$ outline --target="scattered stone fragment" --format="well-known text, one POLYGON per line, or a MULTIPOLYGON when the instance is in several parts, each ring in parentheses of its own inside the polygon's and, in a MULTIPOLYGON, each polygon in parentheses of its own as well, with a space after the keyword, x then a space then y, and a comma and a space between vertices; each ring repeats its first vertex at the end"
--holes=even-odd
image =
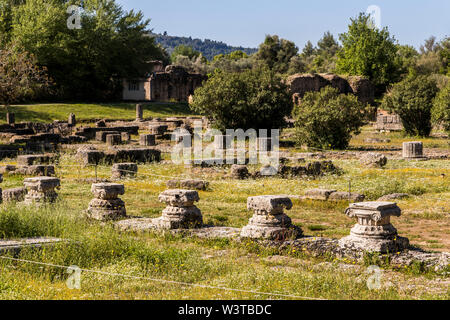
POLYGON ((185 180, 168 180, 166 184, 169 189, 177 189, 182 188, 180 189, 195 190, 200 190, 204 191, 208 188, 209 184, 209 182, 202 180, 187 179, 185 180))
POLYGON ((238 179, 242 180, 247 179, 250 175, 247 166, 243 165, 233 165, 231 168, 231 170, 230 177, 234 179, 238 179))
POLYGON ((55 202, 58 196, 55 189, 60 187, 60 180, 56 178, 48 177, 36 177, 32 178, 28 178, 24 180, 24 185, 27 191, 24 202, 27 204, 34 204, 38 205, 46 203, 51 203, 55 202))
POLYGON ((125 194, 125 190, 124 185, 120 184, 106 183, 98 183, 96 184, 92 184, 91 191, 94 195, 94 199, 90 203, 87 211, 87 215, 89 218, 101 221, 117 220, 121 218, 126 217, 126 212, 125 203, 117 196, 125 194))
POLYGON ((153 134, 160 136, 164 135, 168 129, 168 126, 166 125, 160 125, 156 124, 154 125, 150 125, 149 128, 150 132, 153 134))
POLYGON ((17 169, 17 167, 13 165, 7 165, 5 166, 1 166, 0 169, 0 174, 7 174, 13 172, 17 169))
POLYGON ((397 200, 407 198, 411 195, 404 193, 393 193, 395 194, 391 194, 385 195, 378 199, 377 201, 388 201, 397 200))
POLYGON ((327 201, 332 193, 338 192, 336 191, 338 190, 322 189, 314 189, 310 190, 307 190, 305 193, 305 199, 316 200, 320 200, 327 201))
POLYGON ((339 244, 344 247, 352 247, 369 252, 378 252, 382 253, 403 251, 409 247, 409 239, 398 236, 397 231, 390 221, 391 216, 399 217, 401 214, 401 209, 395 203, 387 202, 364 202, 360 203, 352 203, 346 211, 346 215, 352 218, 357 218, 358 222, 351 231, 349 236, 340 240, 339 244))
POLYGON ((142 104, 137 104, 136 107, 136 122, 140 122, 143 121, 143 108, 142 104))
POLYGON ((340 192, 334 192, 330 194, 328 200, 333 201, 343 201, 360 202, 364 201, 365 197, 364 195, 358 193, 340 192))
POLYGON ((284 208, 290 210, 293 206, 292 202, 288 197, 282 196, 259 196, 247 198, 247 209, 255 211, 253 217, 249 220, 249 224, 241 230, 241 238, 267 239, 281 241, 295 238, 301 235, 302 233, 301 229, 293 225, 291 219, 283 212, 284 208))
POLYGON ((32 165, 30 166, 25 166, 17 168, 14 172, 11 172, 11 174, 25 175, 32 176, 45 176, 50 177, 55 176, 55 167, 52 165, 32 165))
POLYGON ((156 135, 152 134, 146 134, 144 135, 140 135, 140 145, 143 146, 156 146, 156 135))
POLYGON ((96 127, 99 128, 106 128, 107 126, 106 127, 106 122, 103 120, 99 120, 101 121, 96 122, 96 127))
POLYGON ((21 187, 19 188, 7 189, 2 191, 2 197, 4 202, 20 202, 24 201, 27 191, 25 187, 21 187))
POLYGON ((15 115, 16 114, 12 113, 7 112, 6 115, 6 121, 8 125, 14 125, 15 123, 15 115))
POLYGON ((360 159, 360 161, 363 165, 374 168, 380 168, 384 167, 387 163, 387 158, 385 155, 378 153, 365 153, 360 159))
POLYGON ((125 177, 136 177, 138 169, 138 165, 134 163, 117 163, 112 166, 112 174, 111 178, 114 179, 121 179, 125 177))
POLYGON ((165 202, 168 206, 162 211, 162 217, 153 220, 153 224, 159 229, 182 229, 197 228, 203 226, 203 220, 201 212, 194 204, 194 203, 199 201, 199 196, 197 191, 177 189, 165 191, 159 195, 159 202, 165 202))

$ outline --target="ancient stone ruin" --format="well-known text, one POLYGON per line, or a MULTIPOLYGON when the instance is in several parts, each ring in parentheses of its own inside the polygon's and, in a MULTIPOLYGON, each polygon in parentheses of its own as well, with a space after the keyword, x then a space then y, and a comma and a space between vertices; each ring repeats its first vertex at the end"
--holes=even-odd
POLYGON ((125 190, 124 185, 120 184, 108 183, 98 183, 91 186, 91 191, 94 195, 94 199, 92 199, 87 210, 87 216, 92 219, 103 221, 116 220, 121 218, 126 217, 126 212, 125 203, 117 196, 125 194, 125 190))
POLYGON ((143 146, 156 146, 156 135, 152 134, 142 134, 144 135, 140 135, 140 145, 143 146))
POLYGON ((24 201, 27 190, 23 187, 18 187, 20 188, 6 189, 2 191, 2 196, 3 202, 20 202, 24 201))
POLYGON ((304 196, 300 199, 307 200, 330 201, 347 201, 360 202, 365 200, 365 196, 361 194, 352 192, 340 192, 336 190, 330 189, 313 189, 311 190, 307 190, 304 196))
POLYGON ((356 218, 358 222, 351 231, 350 236, 344 238, 339 241, 340 245, 344 247, 351 247, 369 252, 392 253, 403 251, 409 247, 409 239, 398 236, 397 231, 390 221, 392 215, 398 217, 401 215, 401 209, 395 203, 389 202, 363 202, 361 203, 353 203, 346 211, 346 215, 352 218, 356 218))
POLYGON ((152 220, 152 223, 159 229, 182 229, 197 228, 203 226, 203 218, 200 209, 195 206, 194 203, 199 201, 200 199, 197 191, 178 189, 171 190, 167 190, 159 195, 159 201, 167 204, 167 206, 162 213, 162 217, 152 220))
POLYGON ((138 165, 134 163, 117 163, 112 166, 112 174, 111 178, 115 180, 119 180, 124 178, 131 177, 131 178, 136 177, 138 169, 138 165))
POLYGON ((122 137, 120 133, 116 133, 118 134, 110 134, 106 135, 106 144, 110 146, 120 145, 122 142, 122 137))
POLYGON ((27 192, 25 196, 24 203, 27 204, 33 204, 40 205, 46 203, 51 203, 55 202, 58 196, 55 189, 60 187, 60 181, 58 178, 46 177, 35 177, 33 178, 28 178, 24 180, 24 185, 27 192))
POLYGON ((140 122, 143 121, 143 108, 142 104, 137 104, 136 107, 136 122, 140 122))
POLYGON ((362 155, 359 162, 365 166, 373 168, 380 168, 384 167, 387 163, 387 157, 384 155, 379 153, 375 153, 369 152, 371 153, 366 153, 362 155))
POLYGON ((423 154, 423 143, 421 142, 404 142, 403 144, 403 148, 402 155, 404 159, 426 159, 423 154))
POLYGON ((209 184, 209 182, 203 180, 189 179, 181 180, 177 180, 173 179, 175 180, 168 180, 166 184, 169 189, 179 189, 196 190, 200 190, 204 191, 208 188, 209 184))
POLYGON ((356 95, 360 102, 374 104, 375 89, 374 85, 366 78, 355 76, 349 77, 346 79, 333 74, 296 74, 291 76, 287 79, 287 83, 290 89, 295 104, 299 104, 304 95, 308 92, 314 91, 318 91, 327 86, 331 86, 339 90, 340 93, 346 94, 350 93, 356 95))
POLYGON ((403 125, 400 116, 395 114, 389 114, 384 112, 378 114, 375 126, 376 130, 381 131, 389 132, 392 131, 399 131, 403 130, 403 125))
POLYGON ((291 199, 283 196, 259 196, 247 198, 247 209, 255 211, 253 217, 249 220, 249 224, 241 230, 241 237, 248 238, 277 240, 281 241, 283 240, 296 238, 302 234, 301 229, 292 225, 291 219, 283 212, 284 208, 290 210, 293 206, 291 199))

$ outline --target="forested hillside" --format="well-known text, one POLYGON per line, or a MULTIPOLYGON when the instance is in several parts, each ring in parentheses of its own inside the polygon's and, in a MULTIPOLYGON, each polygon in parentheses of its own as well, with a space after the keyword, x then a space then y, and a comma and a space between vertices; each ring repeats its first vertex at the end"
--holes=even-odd
POLYGON ((182 45, 190 46, 195 50, 201 52, 208 60, 212 60, 216 55, 221 54, 228 54, 234 51, 240 50, 244 52, 249 55, 254 53, 258 50, 256 48, 252 48, 236 47, 230 46, 222 42, 207 39, 203 40, 199 39, 194 39, 191 37, 183 37, 171 36, 164 34, 153 34, 157 43, 161 44, 167 51, 170 55, 175 47, 182 45))

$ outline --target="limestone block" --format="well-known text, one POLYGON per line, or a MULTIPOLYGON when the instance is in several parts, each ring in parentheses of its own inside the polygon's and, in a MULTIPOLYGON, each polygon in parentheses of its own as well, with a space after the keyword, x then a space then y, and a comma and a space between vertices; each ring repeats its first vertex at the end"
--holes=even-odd
POLYGON ((140 135, 140 145, 143 146, 156 146, 156 135, 152 134, 147 134, 149 135, 140 135))
POLYGON ((119 145, 122 143, 121 136, 121 134, 119 133, 117 134, 110 134, 106 135, 106 144, 110 146, 119 145))
POLYGON ((200 199, 197 191, 190 190, 176 189, 171 190, 167 190, 160 194, 158 198, 160 202, 163 202, 171 206, 182 207, 193 206, 196 201, 197 203, 200 199))
POLYGON ((96 141, 102 142, 106 142, 106 139, 107 135, 111 135, 116 134, 120 135, 121 134, 120 132, 111 130, 112 131, 99 131, 95 133, 95 137, 96 141))
POLYGON ((120 179, 124 177, 135 177, 137 173, 138 169, 138 168, 137 164, 133 163, 117 163, 112 166, 112 179, 120 179))
POLYGON ((99 199, 106 200, 116 199, 119 195, 123 195, 125 193, 125 189, 123 184, 107 183, 99 183, 97 184, 92 184, 91 188, 91 192, 93 193, 95 197, 99 199))
POLYGON ((33 178, 28 178, 24 180, 24 185, 27 191, 25 198, 25 204, 31 204, 51 203, 56 200, 58 196, 55 189, 60 187, 60 180, 56 178, 48 177, 37 177, 33 178))
POLYGON ((407 159, 411 159, 424 158, 423 153, 423 143, 421 142, 404 142, 403 145, 403 150, 402 154, 403 158, 407 159))
POLYGON ((365 197, 364 195, 358 193, 340 192, 333 192, 335 193, 331 193, 328 199, 328 200, 333 201, 347 201, 360 202, 364 201, 365 197))
POLYGON ((365 153, 360 159, 361 164, 362 164, 369 167, 376 168, 380 168, 384 167, 387 163, 387 158, 383 154, 377 153, 365 153))
POLYGON ((19 202, 24 201, 25 196, 27 192, 26 188, 22 187, 18 188, 8 189, 2 191, 2 198, 4 202, 19 202))
POLYGON ((187 179, 185 180, 168 180, 166 184, 168 188, 173 189, 179 188, 191 190, 205 190, 209 187, 209 182, 202 180, 187 179))
POLYGON ((233 165, 231 168, 231 170, 230 177, 236 179, 240 179, 242 180, 248 178, 250 175, 247 166, 243 165, 233 165))

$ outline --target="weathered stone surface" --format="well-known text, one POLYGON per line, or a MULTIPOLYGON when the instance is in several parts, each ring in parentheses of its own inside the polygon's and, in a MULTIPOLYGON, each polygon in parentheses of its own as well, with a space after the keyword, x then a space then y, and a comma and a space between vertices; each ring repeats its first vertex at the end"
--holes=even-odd
POLYGON ((115 220, 126 217, 126 211, 125 204, 122 200, 118 198, 119 195, 123 195, 125 191, 124 185, 119 184, 107 183, 98 183, 92 185, 91 190, 95 198, 90 202, 86 213, 89 218, 102 221, 115 220))
POLYGON ((92 184, 91 189, 91 191, 97 199, 105 200, 109 200, 116 199, 119 195, 123 195, 125 193, 125 189, 123 184, 107 183, 99 183, 95 184, 92 184))
POLYGON ((110 146, 119 145, 122 143, 121 134, 117 133, 119 134, 110 134, 106 135, 106 144, 110 146))
POLYGON ((15 114, 13 113, 8 113, 10 112, 6 113, 6 121, 8 125, 14 125, 15 123, 15 114))
POLYGON ((106 128, 106 122, 104 120, 100 120, 96 122, 96 127, 99 128, 106 128))
POLYGON ((23 248, 34 248, 38 249, 42 247, 47 246, 54 245, 64 240, 56 238, 24 238, 26 239, 14 240, 0 240, 0 254, 3 255, 6 253, 14 253, 16 256, 23 248))
POLYGON ((143 146, 155 146, 156 144, 156 135, 152 134, 148 134, 144 135, 140 135, 140 145, 143 146))
POLYGON ((397 231, 390 222, 391 216, 401 216, 401 209, 395 203, 389 202, 363 202, 361 203, 353 203, 346 211, 347 216, 357 218, 358 222, 351 231, 350 236, 340 240, 339 244, 344 247, 352 247, 371 252, 381 252, 381 253, 402 251, 409 247, 409 240, 398 236, 397 231))
POLYGON ((1 166, 0 169, 0 173, 3 174, 7 174, 13 172, 17 169, 17 167, 13 165, 4 165, 6 166, 1 166))
POLYGON ((2 197, 4 202, 19 202, 24 201, 27 191, 25 187, 21 187, 19 188, 7 189, 2 191, 2 197))
POLYGON ((243 165, 234 165, 231 167, 231 171, 230 176, 231 178, 243 180, 248 178, 250 175, 247 166, 243 165))
POLYGON ((24 185, 27 191, 24 202, 27 204, 34 204, 51 203, 55 201, 58 196, 55 189, 60 187, 60 180, 56 178, 48 177, 37 177, 33 178, 28 178, 24 180, 24 185))
POLYGON ((376 168, 380 168, 384 167, 387 163, 387 158, 385 155, 378 153, 366 153, 360 158, 360 162, 364 165, 370 167, 376 168))
POLYGON ((389 201, 401 199, 408 198, 409 196, 409 194, 403 193, 395 193, 393 194, 385 195, 378 199, 377 201, 389 201))
POLYGON ((403 145, 403 150, 402 154, 403 158, 408 159, 421 159, 425 158, 423 154, 423 143, 421 142, 404 142, 403 145))
POLYGON ((197 190, 203 190, 203 191, 207 189, 209 185, 209 182, 202 180, 187 179, 185 180, 168 180, 166 184, 168 188, 173 189, 182 188, 180 189, 197 190))
POLYGON ((138 169, 138 168, 137 164, 133 163, 117 163, 112 166, 112 179, 121 179, 125 177, 135 177, 137 173, 138 169))
POLYGON ((377 117, 376 125, 375 126, 376 130, 383 131, 399 131, 403 130, 403 125, 400 116, 395 114, 386 114, 382 113, 384 114, 379 114, 377 117))
POLYGON ((53 159, 53 155, 38 154, 36 155, 21 155, 17 157, 17 164, 20 166, 27 166, 37 164, 46 164, 50 163, 53 159))
POLYGON ((105 142, 106 142, 106 139, 107 135, 117 134, 121 134, 120 132, 111 130, 112 131, 100 131, 95 133, 95 137, 96 141, 105 142))
POLYGON ((306 199, 317 200, 321 200, 325 201, 328 200, 331 194, 337 192, 337 190, 329 189, 313 189, 311 190, 307 190, 305 193, 305 197, 306 199))
POLYGON ((105 152, 97 150, 92 150, 78 149, 77 155, 85 166, 92 164, 98 164, 103 163, 107 164, 127 162, 136 162, 140 163, 159 162, 161 159, 161 151, 149 148, 116 148, 105 152))
POLYGON ((331 193, 328 199, 328 200, 333 201, 347 201, 360 202, 364 201, 365 197, 364 195, 358 193, 340 192, 335 192, 331 193))
POLYGON ((10 174, 26 175, 33 176, 45 176, 50 177, 55 175, 55 167, 52 165, 32 165, 30 166, 25 166, 17 168, 14 172, 10 172, 10 174))
POLYGON ((167 125, 153 124, 149 126, 149 129, 151 133, 159 136, 164 135, 168 129, 168 127, 167 125))
POLYGON ((129 133, 127 132, 122 132, 121 135, 122 141, 125 142, 129 142, 131 139, 131 137, 129 133))
POLYGON ((249 220, 249 224, 242 229, 241 234, 242 238, 268 239, 282 241, 289 239, 295 238, 302 234, 301 229, 292 225, 292 221, 288 216, 284 214, 283 209, 290 210, 293 206, 292 202, 288 197, 282 196, 259 196, 247 198, 247 208, 254 211, 253 217, 249 220))
POLYGON ((162 217, 152 220, 153 224, 159 229, 182 229, 197 228, 203 226, 203 221, 201 211, 193 204, 199 200, 199 196, 197 191, 189 190, 175 189, 173 190, 167 190, 160 194, 159 199, 160 202, 164 202, 169 205, 162 211, 162 217))
POLYGON ((76 126, 76 117, 74 113, 70 113, 68 120, 69 127, 70 126, 76 126))
POLYGON ((143 105, 141 104, 137 104, 136 107, 136 121, 139 122, 143 121, 143 105))
POLYGON ((160 194, 158 198, 160 202, 164 202, 168 205, 176 207, 186 207, 193 206, 196 201, 197 203, 200 199, 197 191, 177 189, 167 190, 160 194))

